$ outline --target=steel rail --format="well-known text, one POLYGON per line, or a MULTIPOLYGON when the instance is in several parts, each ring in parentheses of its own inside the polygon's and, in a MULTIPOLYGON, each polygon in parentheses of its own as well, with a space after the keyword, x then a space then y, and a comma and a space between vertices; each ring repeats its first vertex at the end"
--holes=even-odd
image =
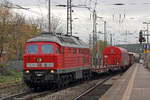
POLYGON ((23 92, 16 94, 10 95, 6 97, 0 98, 0 100, 14 100, 14 98, 17 98, 22 97, 31 93, 33 92, 30 91, 26 91, 28 92, 23 92))
POLYGON ((46 90, 48 91, 36 92, 28 91, 16 94, 12 95, 2 98, 0 98, 0 100, 13 100, 20 99, 27 100, 31 100, 36 97, 46 95, 50 93, 53 93, 58 91, 56 90, 46 90))
POLYGON ((104 83, 112 77, 113 76, 109 76, 103 80, 99 81, 97 84, 92 87, 88 89, 77 97, 73 99, 76 100, 77 100, 82 97, 94 90, 95 88, 101 85, 103 85, 103 83, 104 83))

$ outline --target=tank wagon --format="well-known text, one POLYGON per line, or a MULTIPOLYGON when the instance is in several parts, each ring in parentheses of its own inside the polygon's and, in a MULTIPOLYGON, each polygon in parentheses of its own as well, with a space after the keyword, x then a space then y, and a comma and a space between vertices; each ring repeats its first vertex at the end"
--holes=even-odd
POLYGON ((49 33, 45 32, 40 35, 30 39, 26 42, 25 54, 23 58, 24 62, 23 77, 25 83, 31 88, 32 88, 36 89, 37 87, 50 86, 54 86, 61 87, 62 85, 66 85, 71 82, 77 80, 84 79, 88 79, 90 76, 90 72, 91 58, 88 45, 77 37, 64 35, 53 35, 53 33, 49 33))

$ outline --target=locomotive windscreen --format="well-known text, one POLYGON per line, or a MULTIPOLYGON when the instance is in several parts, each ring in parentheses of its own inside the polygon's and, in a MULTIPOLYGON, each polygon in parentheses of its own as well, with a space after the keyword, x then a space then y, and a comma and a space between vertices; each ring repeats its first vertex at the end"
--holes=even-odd
POLYGON ((43 54, 54 54, 54 46, 52 44, 42 44, 40 45, 40 44, 30 44, 27 46, 27 54, 36 54, 39 53, 39 52, 43 54), (41 50, 39 50, 41 48, 41 50), (39 47, 41 47, 39 48, 39 47))
POLYGON ((44 44, 43 46, 42 44, 42 53, 45 54, 53 54, 54 53, 54 49, 53 45, 48 44, 44 44))
POLYGON ((29 54, 34 54, 38 53, 38 45, 34 44, 30 45, 28 45, 27 52, 29 54))

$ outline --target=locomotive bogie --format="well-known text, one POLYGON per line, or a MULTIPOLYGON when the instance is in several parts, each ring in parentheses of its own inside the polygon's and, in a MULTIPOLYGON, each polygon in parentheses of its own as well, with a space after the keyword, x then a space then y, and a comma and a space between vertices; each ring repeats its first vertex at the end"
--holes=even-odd
POLYGON ((23 76, 24 80, 28 87, 29 86, 31 88, 42 87, 46 86, 47 87, 53 88, 54 87, 59 87, 60 89, 60 85, 67 85, 72 82, 80 80, 87 80, 91 77, 90 73, 90 69, 86 69, 88 70, 82 70, 73 72, 63 73, 49 73, 52 71, 48 70, 50 71, 44 70, 35 70, 37 71, 30 70, 30 73, 26 73, 27 70, 24 70, 24 74, 23 76))

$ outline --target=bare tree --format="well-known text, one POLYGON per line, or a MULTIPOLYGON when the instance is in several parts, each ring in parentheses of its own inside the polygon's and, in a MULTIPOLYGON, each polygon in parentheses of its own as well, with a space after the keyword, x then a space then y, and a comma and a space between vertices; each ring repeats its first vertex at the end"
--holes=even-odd
POLYGON ((8 28, 10 24, 9 25, 9 20, 12 16, 12 14, 11 14, 9 9, 4 7, 9 5, 10 6, 11 6, 8 2, 7 0, 2 0, 0 3, 0 57, 1 57, 4 50, 4 46, 7 42, 8 34, 9 36, 8 28))
MULTIPOLYGON (((25 47, 25 43, 28 39, 33 37, 36 35, 40 34, 41 31, 44 31, 48 29, 48 22, 46 19, 42 18, 35 19, 33 18, 26 19, 25 16, 14 13, 11 9, 11 4, 6 0, 2 0, 4 1, 0 1, 0 58, 2 55, 3 51, 6 51, 8 55, 9 59, 15 59, 19 60, 22 59, 24 52, 25 47)), ((63 31, 62 23, 60 18, 54 17, 50 18, 52 19, 51 28, 53 33, 62 33, 63 31)))
MULTIPOLYGON (((37 27, 43 31, 48 31, 48 22, 45 18, 41 17, 43 18, 33 19, 35 18, 29 18, 27 22, 28 24, 37 25, 37 27)), ((63 28, 64 30, 63 25, 61 19, 56 17, 52 17, 51 20, 51 32, 56 33, 63 33, 64 32, 63 28)))
POLYGON ((56 17, 52 17, 51 20, 52 18, 51 25, 51 31, 55 33, 63 33, 62 20, 61 19, 56 17))

